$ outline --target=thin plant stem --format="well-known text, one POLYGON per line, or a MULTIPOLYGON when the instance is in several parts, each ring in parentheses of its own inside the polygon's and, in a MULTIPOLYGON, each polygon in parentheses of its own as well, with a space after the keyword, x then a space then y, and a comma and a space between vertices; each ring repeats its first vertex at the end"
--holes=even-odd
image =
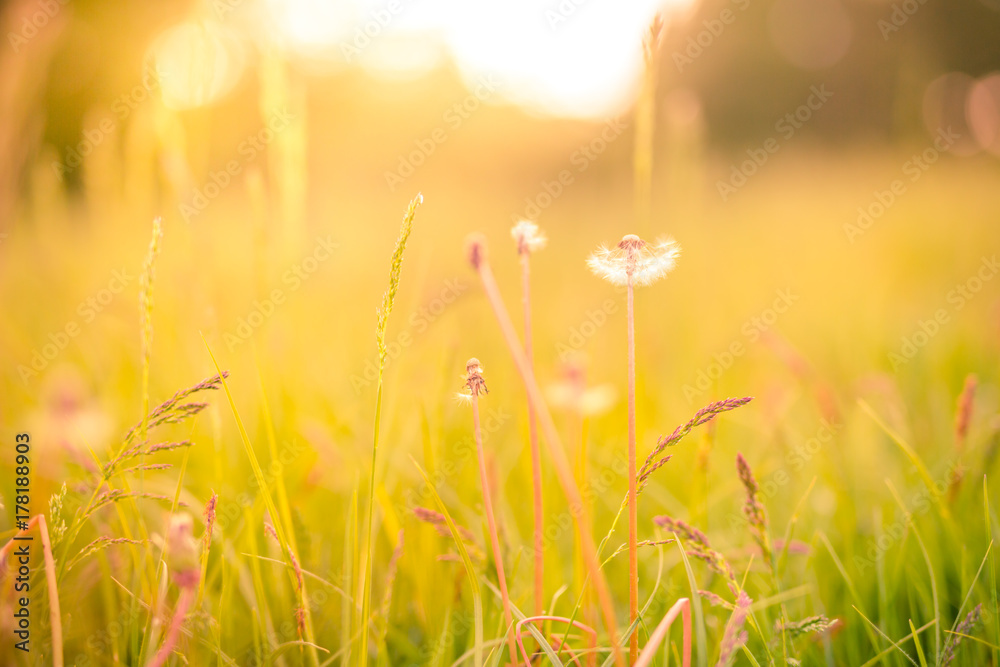
POLYGON ((593 537, 589 531, 590 521, 589 514, 573 474, 560 438, 532 369, 526 357, 501 296, 486 255, 485 240, 479 237, 472 241, 471 254, 472 265, 476 269, 499 326, 524 384, 530 400, 535 406, 539 421, 558 480, 570 507, 579 534, 583 557, 589 575, 595 586, 617 666, 624 667, 625 662, 618 639, 618 634, 613 601, 606 581, 600 567, 593 537))
POLYGON ((194 587, 184 587, 181 591, 172 620, 163 644, 150 662, 148 667, 160 667, 167 662, 177 642, 185 616, 193 601, 196 593, 194 587))
POLYGON ((493 510, 482 439, 480 423, 478 399, 478 391, 473 389, 471 397, 474 427, 474 436, 476 441, 483 497, 491 543, 502 601, 507 631, 507 640, 512 664, 516 665, 518 661, 515 640, 510 630, 513 625, 513 619, 506 580, 497 528, 493 510))
MULTIPOLYGON (((533 487, 534 542, 534 615, 539 616, 544 613, 544 524, 541 466, 537 432, 537 415, 532 402, 528 400, 528 415, 533 487)), ((526 250, 521 251, 524 322, 524 349, 528 364, 533 368, 533 356, 530 291, 530 253, 526 250)))
MULTIPOLYGON (((627 329, 628 365, 628 465, 629 547, 629 598, 630 624, 635 623, 638 615, 638 584, 637 539, 638 528, 637 515, 636 443, 635 404, 635 351, 634 328, 634 292, 631 275, 629 274, 627 288, 627 329)), ((638 631, 630 636, 630 663, 634 664, 638 658, 638 631)))

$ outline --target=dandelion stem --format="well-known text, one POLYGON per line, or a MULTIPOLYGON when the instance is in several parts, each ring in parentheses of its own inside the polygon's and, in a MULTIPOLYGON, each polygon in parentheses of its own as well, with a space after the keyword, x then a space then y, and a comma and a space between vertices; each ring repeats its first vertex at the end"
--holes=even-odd
MULTIPOLYGON (((534 540, 534 615, 541 616, 544 612, 544 544, 543 535, 544 525, 541 466, 537 432, 537 415, 532 403, 529 399, 528 406, 529 438, 530 442, 533 492, 534 540)), ((521 252, 524 322, 524 350, 527 362, 533 368, 533 356, 530 291, 530 253, 525 250, 521 252)))
POLYGON ((478 399, 478 389, 473 389, 471 394, 474 428, 474 435, 477 447, 481 482, 484 503, 491 543, 503 605, 506 626, 508 630, 506 634, 512 664, 517 664, 517 652, 514 638, 511 632, 513 621, 500 544, 493 509, 484 453, 480 423, 478 399))
POLYGON ((600 569, 593 537, 589 531, 590 521, 588 511, 574 477, 553 420, 544 401, 532 368, 527 360, 501 296, 486 255, 485 240, 478 236, 471 243, 471 259, 523 382, 530 400, 535 406, 539 421, 558 480, 571 508, 579 508, 578 512, 573 512, 586 567, 597 591, 606 627, 609 633, 616 665, 624 667, 625 663, 618 641, 617 626, 613 603, 605 578, 600 569))
MULTIPOLYGON (((638 528, 637 517, 636 443, 635 406, 635 351, 634 328, 634 292, 631 275, 629 275, 627 287, 627 317, 628 375, 628 447, 629 541, 629 596, 630 624, 635 622, 638 614, 638 584, 637 539, 638 528)), ((638 658, 638 631, 630 636, 630 663, 634 664, 638 658)))

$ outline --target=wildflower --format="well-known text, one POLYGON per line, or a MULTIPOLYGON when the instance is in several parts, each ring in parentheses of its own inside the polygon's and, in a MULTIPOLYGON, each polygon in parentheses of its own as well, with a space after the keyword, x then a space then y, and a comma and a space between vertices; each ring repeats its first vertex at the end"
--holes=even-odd
POLYGON ((615 248, 601 247, 588 258, 587 263, 593 273, 617 286, 643 286, 652 284, 672 270, 680 253, 680 246, 673 239, 665 239, 651 245, 634 235, 626 235, 615 248))
POLYGON ((518 252, 520 255, 532 253, 542 249, 547 245, 547 238, 540 230, 536 223, 526 220, 522 220, 512 227, 511 232, 512 238, 517 242, 518 252))
POLYGON ((548 448, 556 476, 570 506, 580 511, 571 513, 578 537, 584 562, 597 596, 610 640, 612 653, 617 666, 624 667, 625 661, 618 643, 617 626, 613 602, 605 575, 601 570, 595 543, 589 529, 590 517, 579 486, 574 476, 553 419, 545 403, 531 364, 528 360, 503 301, 489 262, 486 239, 480 234, 472 234, 467 241, 467 257, 477 273, 484 292, 490 304, 508 349, 512 356, 529 398, 538 416, 545 443, 548 448))
MULTIPOLYGON (((473 415, 473 430, 477 448, 481 487, 497 577, 502 599, 505 621, 508 627, 512 626, 513 620, 502 556, 502 552, 493 509, 480 424, 478 401, 481 393, 487 393, 486 385, 482 375, 483 369, 478 359, 472 357, 467 361, 464 387, 471 402, 473 415)), ((507 639, 512 664, 517 664, 517 656, 513 636, 508 634, 507 639)))
POLYGON ((465 402, 470 402, 473 397, 477 397, 481 394, 488 394, 488 389, 483 378, 483 369, 477 358, 470 358, 467 363, 466 374, 461 376, 464 381, 463 391, 459 392, 456 397, 465 402))
MULTIPOLYGON (((636 372, 634 322, 634 287, 651 284, 662 277, 674 267, 676 258, 679 254, 679 246, 672 240, 663 240, 652 246, 635 235, 626 235, 613 250, 601 246, 587 261, 590 269, 599 276, 615 285, 627 287, 627 361, 628 383, 628 509, 629 531, 629 602, 630 622, 635 623, 638 617, 638 565, 637 560, 638 532, 637 507, 638 487, 636 467, 636 405, 635 382, 636 372)), ((630 639, 630 656, 632 663, 638 659, 638 634, 634 632, 630 639)))

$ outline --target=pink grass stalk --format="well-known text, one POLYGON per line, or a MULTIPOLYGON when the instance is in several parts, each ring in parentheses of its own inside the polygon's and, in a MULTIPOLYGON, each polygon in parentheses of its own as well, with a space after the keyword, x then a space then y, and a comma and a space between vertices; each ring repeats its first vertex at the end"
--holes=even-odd
POLYGON ((485 239, 480 235, 474 235, 469 242, 469 256, 472 266, 477 272, 484 290, 526 389, 530 402, 534 405, 550 456, 561 487, 571 509, 580 540, 582 553, 587 570, 597 592, 606 628, 610 636, 613 653, 617 667, 624 667, 625 661, 619 645, 614 606, 607 583, 600 568, 593 536, 589 532, 590 518, 553 420, 545 402, 531 366, 528 361, 501 296, 488 260, 485 239))
MULTIPOLYGON (((960 395, 957 402, 955 422, 955 443, 956 455, 961 457, 965 449, 978 381, 976 374, 969 374, 966 378, 960 395)), ((948 493, 948 499, 951 504, 957 499, 966 472, 960 461, 949 484, 948 493)))
POLYGON ((172 620, 163 644, 147 667, 162 667, 167 661, 177 643, 184 619, 194 599, 196 592, 194 586, 187 586, 181 590, 172 620))
POLYGON ((736 605, 732 615, 725 628, 720 648, 720 656, 715 667, 728 667, 735 658, 736 652, 748 641, 748 633, 743 629, 749 612, 752 601, 745 592, 741 591, 736 601, 736 605))
POLYGON ((479 395, 488 391, 482 375, 482 368, 477 358, 472 358, 467 363, 465 379, 473 414, 474 435, 477 447, 481 483, 485 510, 501 596, 506 626, 508 628, 507 639, 512 664, 517 664, 517 653, 514 637, 509 630, 513 625, 513 618, 505 574, 499 537, 493 509, 485 454, 483 446, 479 412, 479 395))
MULTIPOLYGON (((528 420, 532 475, 533 505, 534 587, 534 614, 539 617, 544 611, 544 520, 541 464, 537 430, 537 416, 533 403, 528 400, 528 420)), ((521 221, 511 230, 516 242, 522 270, 522 297, 524 328, 524 352, 529 365, 534 369, 530 288, 530 253, 544 246, 546 240, 533 222, 521 221)))

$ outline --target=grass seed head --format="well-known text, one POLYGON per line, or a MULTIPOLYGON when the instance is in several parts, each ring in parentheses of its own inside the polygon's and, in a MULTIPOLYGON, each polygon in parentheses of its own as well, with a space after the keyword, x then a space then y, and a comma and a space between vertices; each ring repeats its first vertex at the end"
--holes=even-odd
POLYGON ((212 495, 207 503, 204 511, 205 525, 205 529, 203 541, 203 548, 207 550, 211 542, 216 516, 218 496, 214 491, 212 495))
POLYGON ((378 314, 376 334, 380 368, 384 367, 386 358, 388 353, 385 341, 388 319, 393 307, 396 294, 400 283, 403 255, 412 227, 417 207, 423 202, 423 195, 418 193, 416 197, 411 201, 402 222, 390 264, 389 286, 383 296, 382 304, 378 310, 378 314))
POLYGON ((767 535, 768 521, 765 507, 759 498, 759 486, 746 459, 739 452, 736 461, 739 477, 746 493, 746 497, 742 510, 750 525, 754 539, 762 549, 765 558, 770 564, 770 545, 767 535))
POLYGON ((958 400, 958 404, 956 414, 955 430, 956 442, 959 448, 963 447, 966 439, 971 418, 977 382, 977 378, 975 374, 969 374, 966 379, 961 393, 958 400))
POLYGON ((731 617, 726 626, 720 648, 720 656, 716 667, 725 667, 731 663, 736 653, 748 641, 748 633, 743 629, 748 615, 752 601, 746 593, 741 591, 737 599, 735 608, 731 617))
POLYGON ((942 667, 949 667, 954 661, 957 655, 957 649, 963 638, 963 635, 971 636, 981 621, 982 611, 982 606, 980 603, 968 613, 961 623, 956 627, 955 632, 951 637, 942 653, 941 662, 942 667))

